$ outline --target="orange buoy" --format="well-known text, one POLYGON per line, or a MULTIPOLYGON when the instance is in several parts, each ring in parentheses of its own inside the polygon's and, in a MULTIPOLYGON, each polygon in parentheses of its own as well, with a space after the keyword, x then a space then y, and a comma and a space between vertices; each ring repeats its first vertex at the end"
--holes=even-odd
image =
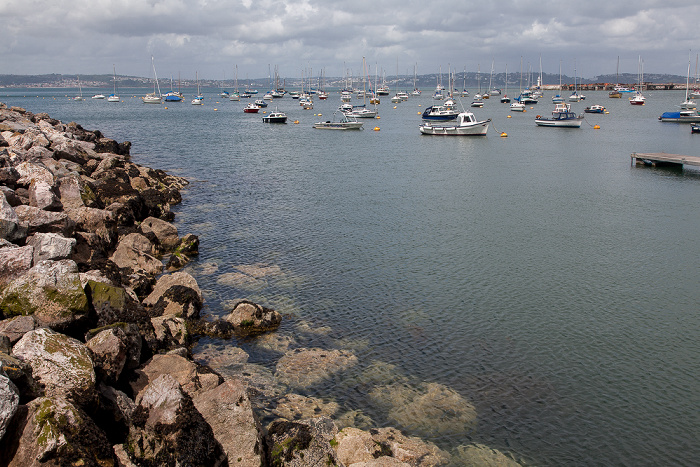
POLYGON ((512 116, 510 115, 508 115, 507 118, 512 118, 512 116))
POLYGON ((599 125, 595 125, 594 128, 595 129, 600 129, 600 126, 599 125))
POLYGON ((374 127, 374 131, 380 131, 380 129, 377 125, 377 127, 374 127))
POLYGON ((502 137, 506 137, 508 136, 506 132, 503 132, 499 135, 502 137))

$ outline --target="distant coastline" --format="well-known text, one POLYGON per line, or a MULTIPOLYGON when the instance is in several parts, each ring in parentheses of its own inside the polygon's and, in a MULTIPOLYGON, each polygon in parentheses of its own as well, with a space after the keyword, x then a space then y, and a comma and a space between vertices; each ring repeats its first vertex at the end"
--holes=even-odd
MULTIPOLYGON (((26 75, 0 74, 0 89, 25 88, 78 88, 79 83, 83 88, 97 88, 112 87, 113 75, 72 75, 60 74, 26 75)), ((621 73, 619 77, 614 74, 602 75, 591 78, 577 78, 576 83, 585 90, 587 86, 616 83, 633 86, 637 83, 638 77, 630 73, 621 73)), ((686 76, 667 74, 647 74, 643 77, 646 86, 663 85, 668 89, 676 89, 685 88, 686 76)), ((459 88, 465 85, 469 87, 478 87, 480 78, 482 85, 488 85, 489 75, 485 73, 469 72, 455 72, 455 87, 459 88)), ((423 89, 433 89, 437 81, 448 84, 448 73, 433 73, 416 76, 416 86, 423 89)), ((119 87, 148 88, 153 84, 152 78, 116 75, 119 87)), ((408 89, 413 89, 414 76, 410 75, 386 76, 386 84, 408 89)), ((200 78, 198 83, 203 87, 234 88, 234 79, 217 80, 200 78)), ((341 89, 349 85, 350 77, 325 77, 323 86, 333 89, 341 89)), ((239 79, 239 87, 248 86, 261 89, 268 89, 271 85, 270 78, 264 77, 243 81, 239 79)), ((168 86, 173 82, 179 81, 180 86, 185 87, 197 86, 195 79, 183 79, 179 80, 169 77, 157 79, 162 86, 168 86)), ((560 79, 558 74, 542 73, 542 83, 548 88, 558 87, 560 79)), ((284 86, 288 88, 297 88, 301 86, 301 80, 297 77, 284 78, 284 86)), ((495 87, 505 86, 505 72, 493 74, 492 83, 495 87)), ((508 73, 508 82, 510 86, 519 84, 519 73, 508 73)), ((564 88, 574 85, 574 77, 562 75, 561 82, 564 88)), ((536 73, 532 73, 522 78, 529 81, 528 87, 532 87, 537 79, 536 73)), ((361 88, 361 80, 356 76, 353 83, 361 88)), ((317 86, 318 82, 314 81, 311 86, 317 86)))

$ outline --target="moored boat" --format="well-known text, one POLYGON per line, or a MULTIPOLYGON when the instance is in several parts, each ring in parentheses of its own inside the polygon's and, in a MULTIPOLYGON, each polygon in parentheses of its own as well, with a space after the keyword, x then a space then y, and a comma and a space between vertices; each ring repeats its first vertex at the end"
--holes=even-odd
POLYGON ((583 121, 583 117, 578 115, 571 111, 570 104, 566 103, 555 104, 555 108, 552 112, 552 117, 546 118, 539 115, 534 119, 537 126, 557 127, 576 128, 580 128, 583 121))
POLYGON ((584 111, 586 113, 605 113, 606 110, 604 106, 597 104, 595 104, 585 108, 584 111))
POLYGON ((420 134, 431 135, 460 136, 481 136, 486 135, 491 119, 478 121, 472 112, 465 111, 458 114, 453 125, 435 125, 431 122, 425 122, 419 126, 420 134))
POLYGON ((244 108, 244 113, 258 113, 260 109, 255 103, 248 103, 244 108))
POLYGON ((333 120, 322 122, 318 122, 313 125, 313 128, 320 129, 343 130, 357 130, 362 129, 363 123, 358 121, 355 117, 347 115, 341 112, 334 112, 333 116, 333 120))
POLYGON ((274 111, 267 115, 262 117, 263 122, 268 123, 286 123, 288 117, 285 113, 281 112, 277 109, 274 111))
POLYGON ((459 114, 459 112, 455 109, 453 105, 434 105, 426 108, 422 114, 422 119, 426 120, 441 121, 447 121, 456 119, 459 114))

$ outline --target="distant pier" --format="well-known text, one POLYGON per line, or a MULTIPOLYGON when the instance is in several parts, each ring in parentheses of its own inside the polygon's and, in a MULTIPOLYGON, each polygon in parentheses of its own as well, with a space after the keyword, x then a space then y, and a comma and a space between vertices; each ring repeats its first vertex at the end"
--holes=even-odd
POLYGON ((684 165, 700 166, 700 157, 696 156, 691 156, 662 153, 635 153, 637 152, 631 154, 631 160, 632 164, 660 167, 681 167, 684 165))

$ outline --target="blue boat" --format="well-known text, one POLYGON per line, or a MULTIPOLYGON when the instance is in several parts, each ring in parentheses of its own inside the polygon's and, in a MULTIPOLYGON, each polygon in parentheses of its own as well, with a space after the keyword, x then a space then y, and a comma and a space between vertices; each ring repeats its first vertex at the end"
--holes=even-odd
POLYGON ((442 121, 447 121, 456 119, 459 113, 452 105, 433 105, 435 106, 430 106, 423 111, 422 118, 423 120, 442 121))

